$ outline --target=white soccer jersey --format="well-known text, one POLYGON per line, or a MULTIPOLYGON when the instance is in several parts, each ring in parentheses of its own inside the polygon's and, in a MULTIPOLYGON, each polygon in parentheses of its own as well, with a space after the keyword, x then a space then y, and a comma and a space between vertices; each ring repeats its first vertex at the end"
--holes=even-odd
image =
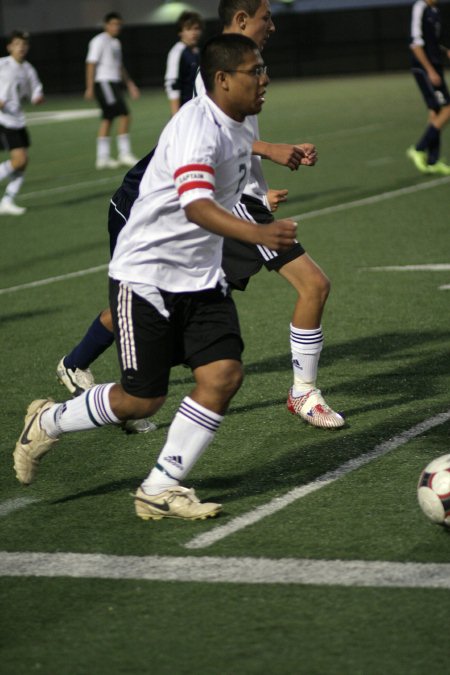
MULTIPOLYGON (((266 206, 268 205, 266 197, 268 189, 268 185, 265 180, 262 169, 262 161, 260 156, 256 155, 252 155, 251 160, 251 168, 249 177, 243 193, 264 202, 266 206)), ((253 135, 253 141, 259 140, 259 127, 258 118, 255 114, 246 118, 245 123, 251 131, 253 135)), ((199 70, 195 82, 195 91, 198 96, 206 92, 203 80, 199 70)))
POLYGON ((17 129, 25 127, 26 120, 25 115, 22 109, 22 100, 27 99, 33 102, 43 95, 43 88, 35 69, 29 62, 25 61, 22 63, 17 62, 12 56, 0 58, 0 100, 4 102, 4 106, 0 111, 0 124, 8 128, 17 129))
POLYGON ((127 223, 120 233, 109 269, 109 275, 114 279, 127 282, 139 295, 150 296, 132 284, 152 286, 171 292, 196 291, 215 287, 224 276, 221 266, 223 238, 187 220, 184 207, 198 199, 213 199, 230 212, 239 199, 249 171, 253 137, 248 125, 233 120, 220 110, 207 95, 203 95, 187 103, 171 120, 162 132, 154 155, 141 180, 138 198, 134 203, 127 223))
POLYGON ((95 82, 120 82, 122 79, 122 49, 120 40, 111 36, 106 32, 102 32, 89 41, 86 63, 93 63, 96 65, 95 76, 95 82))

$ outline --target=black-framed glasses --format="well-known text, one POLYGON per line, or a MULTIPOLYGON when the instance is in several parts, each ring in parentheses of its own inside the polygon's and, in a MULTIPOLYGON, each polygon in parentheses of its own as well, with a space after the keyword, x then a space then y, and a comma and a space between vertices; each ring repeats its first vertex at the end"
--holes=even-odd
POLYGON ((244 70, 240 69, 228 70, 224 72, 232 73, 237 72, 249 75, 254 77, 259 78, 262 76, 267 74, 267 66, 263 65, 265 66, 257 66, 254 68, 250 70, 244 70))

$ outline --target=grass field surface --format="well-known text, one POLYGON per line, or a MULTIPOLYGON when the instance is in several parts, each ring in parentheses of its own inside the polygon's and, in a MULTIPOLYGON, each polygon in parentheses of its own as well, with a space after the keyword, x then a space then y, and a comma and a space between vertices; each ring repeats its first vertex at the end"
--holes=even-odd
MULTIPOLYGON (((415 488, 421 471, 430 460, 450 451, 450 323, 450 177, 420 176, 405 155, 406 148, 417 140, 425 124, 426 112, 409 73, 271 83, 260 122, 263 139, 317 144, 318 166, 296 172, 263 163, 270 186, 289 189, 289 200, 277 213, 298 219, 300 241, 331 278, 332 290, 323 320, 325 340, 317 382, 332 407, 345 413, 347 426, 338 432, 314 429, 285 411, 290 379, 289 324, 295 292, 277 274, 262 271, 242 294, 235 294, 246 348, 244 354, 246 378, 215 440, 188 479, 201 498, 222 501, 225 512, 216 520, 201 522, 143 522, 135 517, 131 495, 158 456, 173 415, 193 383, 189 370, 174 368, 167 403, 156 417, 157 432, 127 437, 114 427, 64 436, 42 463, 37 481, 29 488, 20 487, 14 476, 11 456, 29 401, 40 397, 67 398, 55 375, 56 365, 107 303, 108 246, 106 220, 109 198, 122 180, 123 170, 95 171, 94 152, 98 119, 79 98, 51 98, 38 113, 60 112, 59 118, 30 115, 31 161, 19 203, 29 207, 24 218, 1 217, 0 296, 3 392, 0 488, 0 591, 1 595, 0 674, 95 675, 178 673, 189 675, 417 674, 448 671, 447 627, 450 610, 450 534, 427 520, 418 507, 415 488)), ((168 105, 161 92, 148 92, 133 105, 132 149, 140 157, 153 147, 168 116, 168 105)), ((98 382, 118 379, 117 356, 111 349, 92 367, 98 382)), ((450 134, 443 135, 443 155, 450 159, 450 134)))

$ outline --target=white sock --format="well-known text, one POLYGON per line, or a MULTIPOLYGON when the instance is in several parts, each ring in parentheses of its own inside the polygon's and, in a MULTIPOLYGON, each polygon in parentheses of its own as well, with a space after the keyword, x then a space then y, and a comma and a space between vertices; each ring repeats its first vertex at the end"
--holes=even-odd
POLYGON ((294 396, 300 396, 315 388, 316 384, 318 365, 320 355, 323 345, 323 335, 321 327, 311 330, 305 330, 294 327, 291 323, 290 328, 290 340, 292 359, 294 380, 292 392, 294 396))
POLYGON ((15 172, 13 168, 10 160, 7 160, 1 163, 0 164, 0 181, 3 180, 15 172))
POLYGON ((118 153, 119 157, 131 154, 131 148, 129 134, 121 134, 116 137, 118 153))
POLYGON ((82 431, 120 422, 111 409, 109 398, 109 393, 114 383, 93 386, 83 394, 62 404, 56 404, 43 414, 41 418, 41 425, 50 437, 56 438, 63 433, 71 431, 82 431))
POLYGON ((168 488, 178 485, 181 480, 185 478, 211 442, 222 421, 223 417, 207 409, 196 402, 189 397, 185 397, 173 420, 169 430, 166 442, 159 456, 156 464, 141 486, 145 493, 151 495, 159 494, 168 488))
POLYGON ((4 196, 5 201, 12 202, 20 190, 22 186, 24 179, 24 171, 16 171, 12 173, 11 178, 6 188, 4 196))
POLYGON ((110 159, 111 139, 110 137, 97 137, 97 160, 103 160, 110 159))

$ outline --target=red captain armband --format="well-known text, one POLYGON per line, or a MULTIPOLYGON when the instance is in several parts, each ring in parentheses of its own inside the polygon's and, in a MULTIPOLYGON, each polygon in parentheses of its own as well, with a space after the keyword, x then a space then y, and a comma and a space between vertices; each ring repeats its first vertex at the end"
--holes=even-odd
POLYGON ((180 168, 175 172, 174 177, 175 185, 180 197, 186 191, 194 189, 205 189, 213 191, 215 190, 215 173, 213 168, 204 164, 191 164, 180 168))

